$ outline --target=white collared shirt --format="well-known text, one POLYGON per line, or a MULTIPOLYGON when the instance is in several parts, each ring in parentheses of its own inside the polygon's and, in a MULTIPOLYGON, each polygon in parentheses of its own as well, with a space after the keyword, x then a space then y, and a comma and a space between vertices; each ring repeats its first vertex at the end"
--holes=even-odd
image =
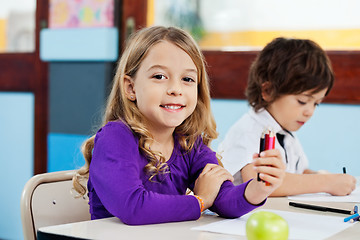
POLYGON ((253 161, 252 157, 254 153, 259 153, 260 139, 262 133, 265 129, 269 128, 276 133, 285 134, 284 141, 285 150, 279 143, 278 138, 275 143, 275 148, 279 150, 283 160, 286 165, 286 171, 290 173, 303 173, 308 167, 308 160, 299 141, 293 132, 289 132, 282 129, 280 125, 276 121, 266 110, 262 109, 256 113, 252 108, 247 113, 242 116, 228 131, 223 142, 221 142, 218 149, 218 153, 222 156, 221 160, 227 170, 233 175, 235 179, 234 183, 237 185, 243 182, 241 177, 240 170, 246 165, 253 161))

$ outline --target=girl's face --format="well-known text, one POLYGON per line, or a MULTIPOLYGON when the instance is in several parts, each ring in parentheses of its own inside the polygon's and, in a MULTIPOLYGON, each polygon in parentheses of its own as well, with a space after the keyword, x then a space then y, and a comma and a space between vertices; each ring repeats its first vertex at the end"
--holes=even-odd
POLYGON ((294 95, 286 95, 282 96, 277 99, 267 107, 267 110, 280 125, 284 129, 291 131, 296 131, 302 127, 312 116, 316 108, 321 102, 325 96, 327 89, 324 89, 319 92, 315 93, 311 93, 311 91, 306 91, 300 94, 294 95))
POLYGON ((197 75, 197 69, 193 61, 187 53, 175 45, 167 41, 163 41, 151 47, 139 68, 134 79, 126 78, 125 85, 128 89, 127 93, 130 100, 136 100, 137 106, 146 119, 150 130, 153 133, 167 129, 172 131, 194 112, 197 102, 198 82, 197 75))

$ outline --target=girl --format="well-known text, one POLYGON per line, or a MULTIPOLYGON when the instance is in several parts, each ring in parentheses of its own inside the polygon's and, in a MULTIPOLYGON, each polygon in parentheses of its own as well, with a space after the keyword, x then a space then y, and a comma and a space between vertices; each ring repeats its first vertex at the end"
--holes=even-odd
POLYGON ((192 220, 199 219, 202 210, 209 208, 224 217, 238 217, 252 210, 263 203, 267 196, 273 192, 281 183, 284 175, 284 167, 278 150, 264 152, 261 158, 253 162, 265 181, 270 182, 271 186, 255 181, 250 181, 235 187, 232 183, 233 178, 225 169, 218 165, 216 155, 209 147, 211 141, 217 136, 215 123, 210 108, 209 84, 202 54, 191 36, 178 28, 150 27, 136 32, 130 39, 120 60, 106 109, 103 127, 92 137, 84 143, 83 152, 87 163, 75 178, 74 185, 83 195, 86 190, 79 185, 80 176, 88 177, 88 185, 90 212, 93 219, 115 216, 125 223, 135 225, 192 220), (186 195, 187 188, 191 189, 195 195, 186 195))

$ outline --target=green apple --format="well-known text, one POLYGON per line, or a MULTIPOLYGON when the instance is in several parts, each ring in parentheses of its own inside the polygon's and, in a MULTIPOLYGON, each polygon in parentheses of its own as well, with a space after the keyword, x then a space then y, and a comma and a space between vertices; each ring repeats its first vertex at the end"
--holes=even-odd
POLYGON ((285 219, 278 215, 272 212, 264 211, 259 211, 252 214, 248 219, 246 223, 246 235, 248 240, 288 240, 289 230, 288 225, 285 219))

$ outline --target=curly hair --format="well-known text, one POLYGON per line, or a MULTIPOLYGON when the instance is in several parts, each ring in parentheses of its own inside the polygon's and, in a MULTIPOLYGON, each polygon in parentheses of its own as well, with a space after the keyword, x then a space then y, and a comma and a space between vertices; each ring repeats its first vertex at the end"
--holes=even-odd
MULTIPOLYGON (((191 58, 196 66, 198 74, 198 97, 196 106, 194 111, 182 124, 175 128, 175 133, 178 137, 180 145, 184 150, 188 151, 192 149, 196 140, 201 136, 204 144, 210 146, 211 141, 217 137, 216 124, 210 108, 210 97, 209 82, 206 70, 206 66, 203 55, 193 38, 186 32, 178 28, 172 27, 152 26, 154 27, 144 28, 134 33, 128 40, 124 51, 121 58, 118 63, 116 74, 114 78, 113 85, 107 104, 103 122, 103 126, 110 121, 115 121, 120 120, 127 124, 139 138, 139 149, 147 158, 149 162, 144 168, 149 175, 150 181, 156 174, 166 173, 167 169, 166 160, 161 153, 151 150, 150 145, 154 141, 151 134, 144 124, 144 119, 135 102, 128 100, 125 93, 124 84, 123 80, 125 76, 135 77, 141 63, 147 55, 150 48, 161 41, 167 41, 173 43, 187 53, 191 58)), ((82 149, 86 162, 84 166, 79 170, 73 179, 74 188, 83 196, 86 192, 86 188, 79 182, 85 178, 88 178, 89 168, 92 156, 92 151, 94 147, 94 135, 83 143, 82 149)))
POLYGON ((265 46, 265 47, 258 55, 250 68, 247 88, 245 93, 248 101, 255 111, 266 107, 281 96, 289 94, 299 94, 310 89, 313 94, 327 88, 326 95, 330 92, 334 82, 334 75, 330 61, 325 52, 319 45, 312 41, 307 39, 289 39, 280 37, 273 40, 265 46), (270 101, 265 101, 262 97, 262 91, 266 91, 269 97, 270 101), (268 84, 266 89, 263 88, 265 82, 268 84))

